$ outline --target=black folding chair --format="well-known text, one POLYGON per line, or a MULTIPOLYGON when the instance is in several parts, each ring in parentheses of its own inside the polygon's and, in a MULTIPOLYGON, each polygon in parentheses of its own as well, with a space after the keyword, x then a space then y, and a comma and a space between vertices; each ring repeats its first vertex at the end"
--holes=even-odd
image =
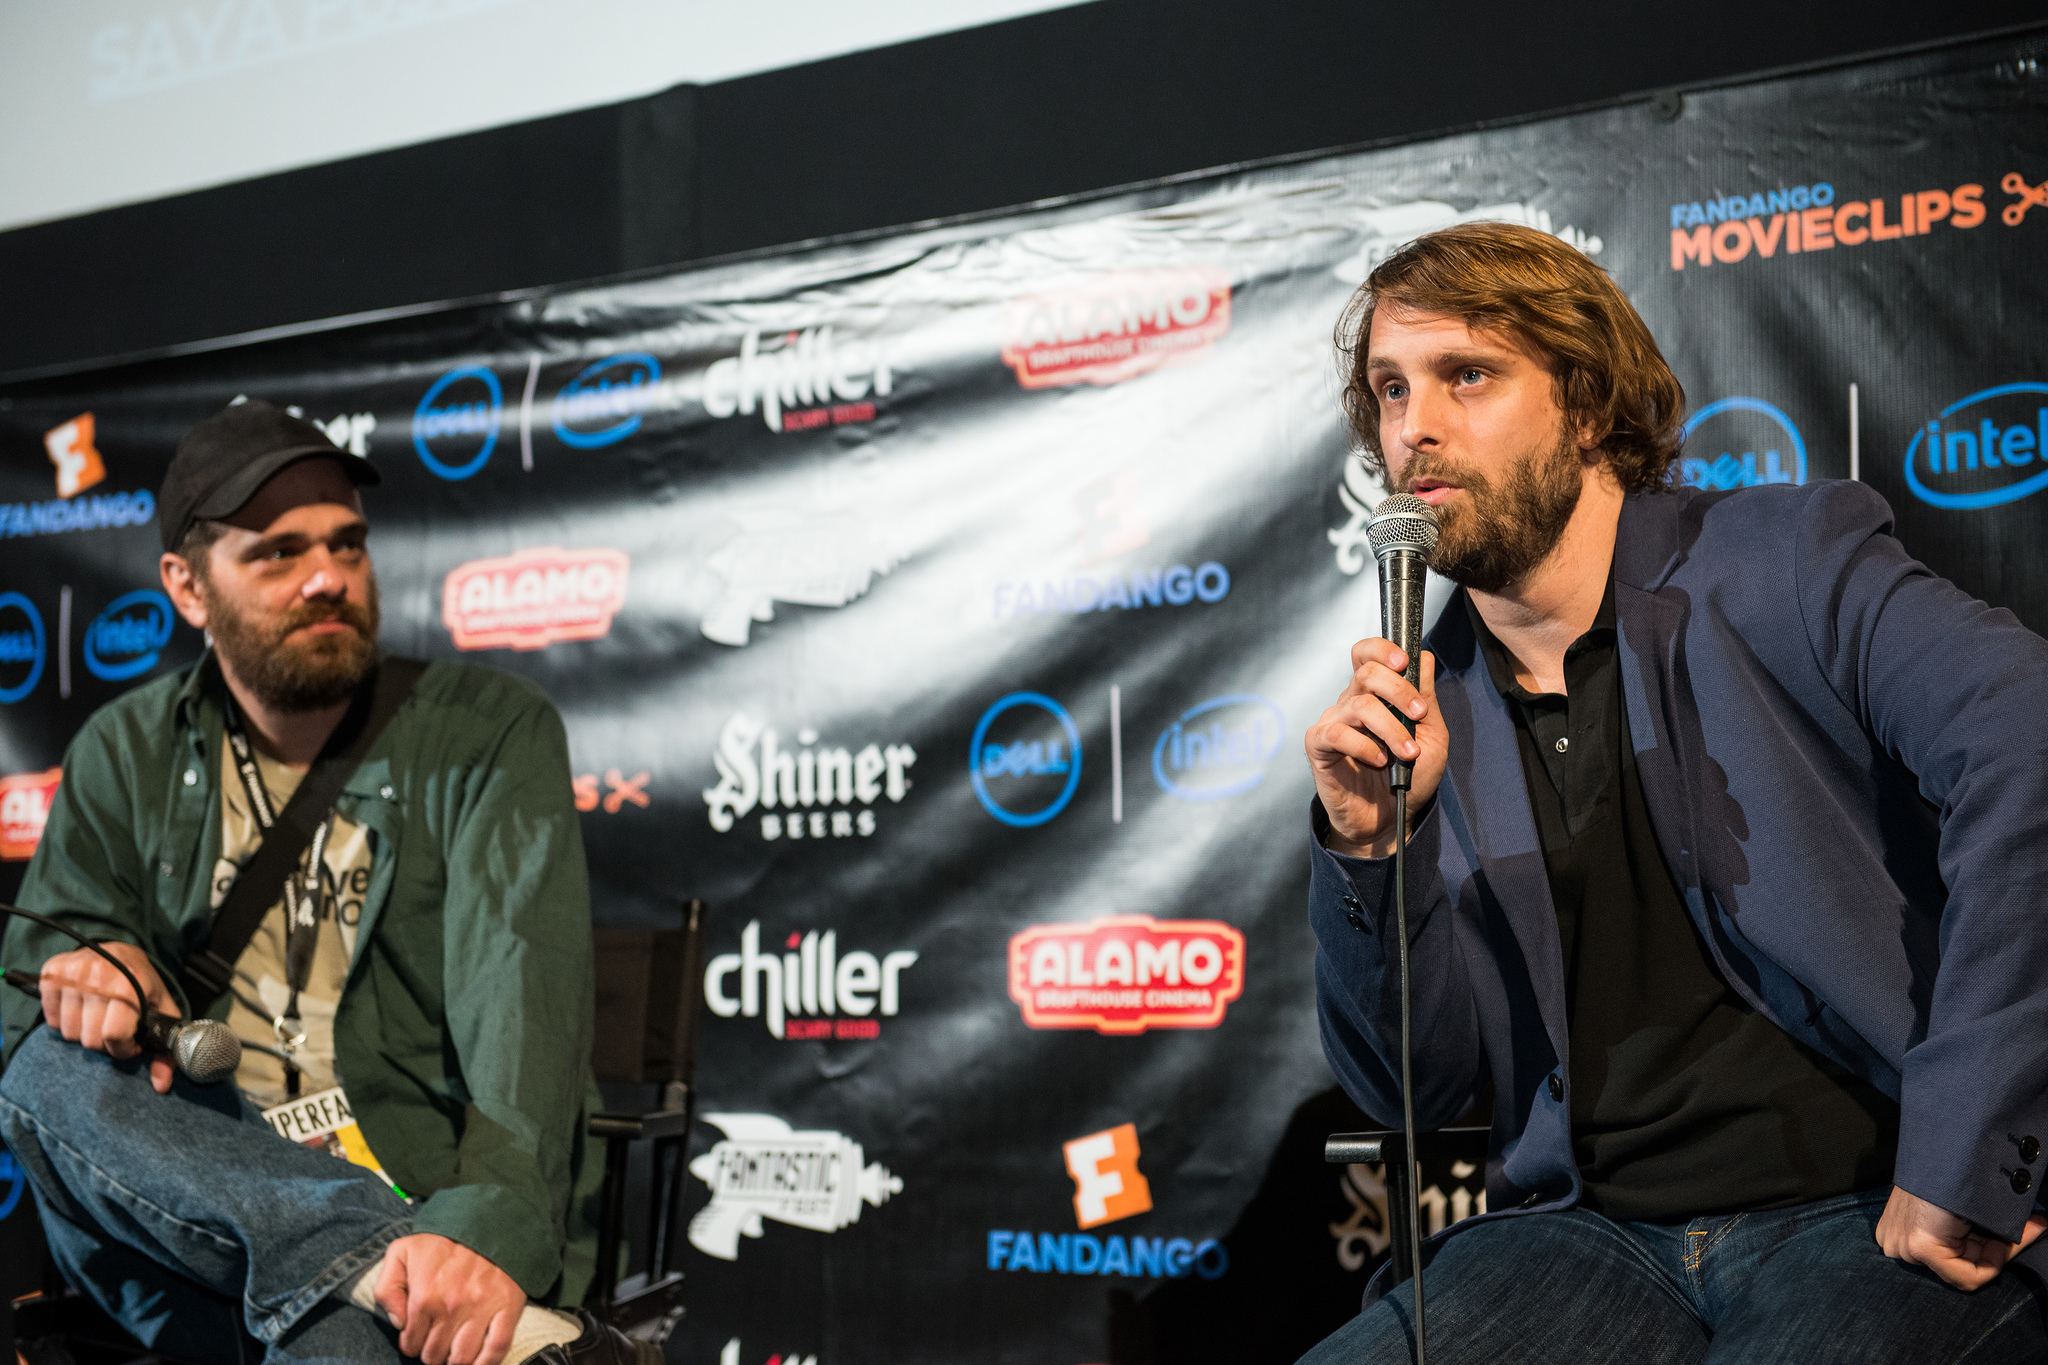
POLYGON ((1387 1225, 1394 1273, 1390 1288, 1414 1276, 1414 1268, 1409 1231, 1420 1162, 1466 1162, 1484 1171, 1490 1131, 1487 1127, 1458 1127, 1417 1134, 1417 1156, 1408 1158, 1404 1133, 1400 1130, 1334 1134, 1326 1139, 1324 1157, 1327 1164, 1383 1164, 1385 1172, 1387 1225))
POLYGON ((597 1275, 586 1304, 621 1330, 657 1344, 666 1339, 682 1316, 682 1274, 677 1268, 689 1140, 696 1104, 694 1073, 697 1019, 704 966, 705 905, 694 898, 684 904, 681 930, 595 930, 597 994, 593 1066, 600 1082, 641 1084, 652 1089, 650 1108, 592 1115, 588 1133, 606 1144, 597 1275), (631 1143, 651 1141, 651 1184, 645 1266, 619 1279, 625 1238, 627 1178, 631 1143))

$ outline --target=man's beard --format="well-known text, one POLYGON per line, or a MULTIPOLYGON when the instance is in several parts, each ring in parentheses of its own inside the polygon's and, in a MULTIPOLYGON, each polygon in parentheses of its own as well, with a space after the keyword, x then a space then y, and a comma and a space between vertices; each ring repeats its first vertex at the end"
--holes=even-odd
POLYGON ((1576 508, 1583 488, 1581 453, 1576 443, 1562 434, 1551 449, 1531 454, 1514 463, 1501 487, 1458 463, 1424 454, 1416 454, 1402 473, 1404 490, 1426 476, 1457 484, 1465 493, 1438 508, 1440 537, 1428 563, 1434 571, 1477 592, 1496 593, 1524 578, 1556 548, 1576 508))
POLYGON ((261 621, 242 614, 209 584, 203 587, 213 645, 238 680, 266 706, 287 714, 325 709, 348 699, 376 666, 376 641, 380 617, 375 577, 369 579, 366 603, 301 601, 280 617, 261 621), (353 629, 292 639, 292 633, 304 626, 330 620, 339 620, 353 629))

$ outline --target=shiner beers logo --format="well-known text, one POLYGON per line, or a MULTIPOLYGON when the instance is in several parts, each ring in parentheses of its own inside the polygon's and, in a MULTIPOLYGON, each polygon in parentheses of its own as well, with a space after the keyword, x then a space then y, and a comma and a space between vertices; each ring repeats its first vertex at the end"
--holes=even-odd
POLYGON ((610 548, 569 550, 542 546, 502 557, 471 561, 451 571, 444 582, 442 617, 458 650, 501 648, 536 650, 555 642, 596 639, 608 634, 614 614, 623 606, 629 562, 625 553, 610 548))
POLYGON ((1014 370, 1022 387, 1034 389, 1084 383, 1110 385, 1169 364, 1202 359, 1230 326, 1231 288, 1228 276, 1215 266, 1189 266, 1113 273, 1068 288, 1016 298, 1005 307, 1003 361, 1014 370))
POLYGON ((1241 995, 1244 981, 1245 936, 1233 926, 1214 921, 1157 921, 1145 916, 1118 916, 1081 924, 1035 926, 1012 937, 1009 946, 1009 988, 1029 1028, 1091 1028, 1104 1035, 1134 1035, 1151 1028, 1214 1028, 1223 1020, 1227 1005, 1241 995))
POLYGON ((62 767, 53 767, 41 772, 0 776, 0 860, 17 861, 31 857, 43 833, 49 809, 62 775, 62 767))

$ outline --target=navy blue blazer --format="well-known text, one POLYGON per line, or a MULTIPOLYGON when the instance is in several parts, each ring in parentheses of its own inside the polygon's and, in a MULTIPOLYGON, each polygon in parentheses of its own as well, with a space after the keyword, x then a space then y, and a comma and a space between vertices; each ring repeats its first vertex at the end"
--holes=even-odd
MULTIPOLYGON (((1914 562, 1894 537, 1884 499, 1857 482, 1629 496, 1621 513, 1614 570, 1618 660, 1643 789, 1662 852, 1726 981, 1779 1027, 1895 1096, 1903 1110, 1895 1183, 2004 1237, 2017 1239, 2048 1171, 2025 1138, 2048 1139, 2048 641, 1914 562)), ((1488 1079, 1495 1093, 1487 1183, 1489 1218, 1570 1207, 1581 1194, 1569 1131, 1570 1093, 1552 1099, 1549 1077, 1569 1082, 1567 1016, 1556 919, 1508 707, 1493 685, 1461 602, 1454 600, 1428 638, 1449 742, 1449 771, 1410 841, 1409 918, 1414 985, 1416 1123, 1425 1129, 1454 1122, 1488 1079)), ((1328 818, 1315 806, 1310 905, 1323 1047, 1348 1094, 1381 1124, 1399 1125, 1399 1005, 1390 860, 1347 859, 1321 846, 1328 818)), ((2020 1262, 2048 1269, 2048 1237, 2020 1262)))

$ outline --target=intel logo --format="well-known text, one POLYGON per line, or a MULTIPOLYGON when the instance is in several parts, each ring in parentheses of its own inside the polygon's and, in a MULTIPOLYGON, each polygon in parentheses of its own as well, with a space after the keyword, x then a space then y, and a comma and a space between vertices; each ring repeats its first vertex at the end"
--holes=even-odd
POLYGON ((501 383, 493 371, 484 366, 464 366, 448 372, 434 383, 419 402, 413 422, 413 444, 425 467, 440 478, 452 481, 470 478, 484 467, 495 448, 502 416, 503 396, 501 383))
POLYGON ((1277 704, 1253 694, 1230 694, 1209 699, 1186 711, 1157 738, 1151 761, 1156 782, 1165 793, 1186 801, 1210 801, 1234 796, 1255 788, 1263 781, 1268 763, 1279 753, 1286 719, 1277 704))
POLYGON ((1066 808, 1078 786, 1082 767, 1081 740, 1076 725, 1064 707, 1052 698, 1033 692, 1017 692, 998 700, 980 719, 970 744, 970 777, 975 794, 990 815, 1011 827, 1026 828, 1045 824, 1066 808))
POLYGON ((170 642, 174 621, 171 604, 163 593, 152 590, 137 590, 114 600, 85 630, 83 640, 83 660, 90 674, 105 681, 121 681, 143 674, 157 664, 161 650, 170 642))
POLYGON ((1807 480, 1807 452, 1800 432, 1783 411, 1762 399, 1731 397, 1708 404, 1688 419, 1680 433, 1684 451, 1678 463, 1679 481, 1692 487, 1724 490, 1777 483, 1804 484, 1807 480))
POLYGON ((40 679, 46 662, 46 636, 41 614, 28 598, 19 592, 0 592, 0 703, 14 703, 26 697, 40 679))
POLYGON ((1969 511, 2013 502, 2048 487, 2048 394, 2048 383, 2020 382, 1984 389, 1952 404, 1918 430, 1905 451, 1905 479, 1912 493, 1930 506, 1969 511))
POLYGON ((628 352, 607 357, 589 366, 560 390, 553 403, 553 430, 563 442, 578 449, 595 449, 621 441, 639 429, 644 411, 654 403, 662 371, 657 358, 642 352, 628 352))

